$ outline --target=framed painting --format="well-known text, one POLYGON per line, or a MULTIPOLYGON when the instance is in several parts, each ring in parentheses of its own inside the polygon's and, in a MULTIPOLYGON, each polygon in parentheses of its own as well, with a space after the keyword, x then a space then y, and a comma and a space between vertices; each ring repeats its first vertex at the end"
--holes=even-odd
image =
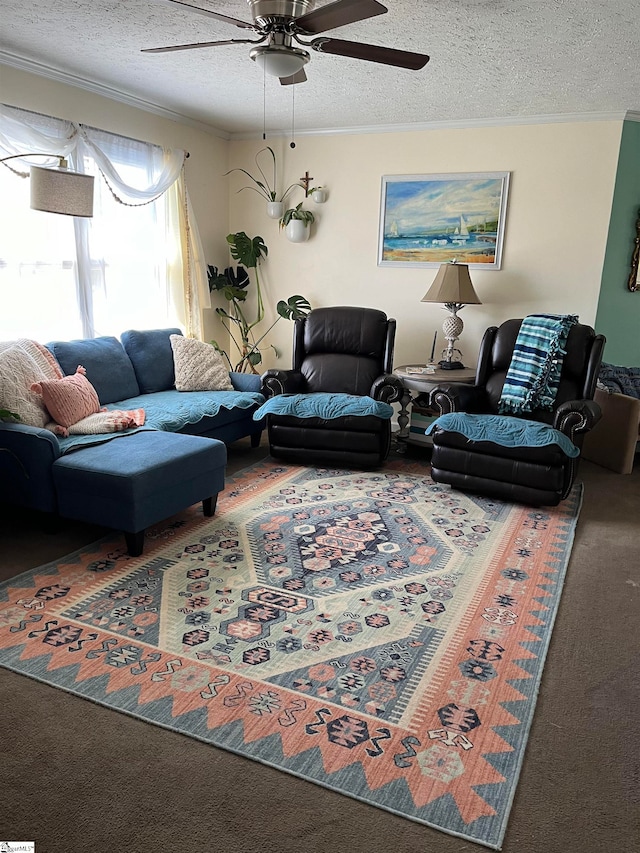
POLYGON ((421 175, 383 176, 382 181, 378 253, 378 265, 404 267, 438 267, 441 263, 453 261, 468 264, 470 268, 500 269, 504 234, 509 177, 510 172, 486 172, 421 175))

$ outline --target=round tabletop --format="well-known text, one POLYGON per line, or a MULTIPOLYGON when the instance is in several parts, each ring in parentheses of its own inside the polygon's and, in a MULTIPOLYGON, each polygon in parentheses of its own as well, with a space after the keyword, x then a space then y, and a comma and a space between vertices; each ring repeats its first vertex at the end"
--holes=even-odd
POLYGON ((429 386, 446 382, 461 382, 467 384, 471 384, 475 381, 476 371, 475 367, 449 370, 423 365, 403 365, 393 369, 393 373, 400 378, 405 386, 410 389, 419 391, 429 386))

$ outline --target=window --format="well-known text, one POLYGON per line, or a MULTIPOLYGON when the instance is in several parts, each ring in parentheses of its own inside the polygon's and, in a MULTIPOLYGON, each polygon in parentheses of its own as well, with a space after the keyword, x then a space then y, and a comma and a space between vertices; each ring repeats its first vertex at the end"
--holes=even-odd
MULTIPOLYGON (((29 209, 29 180, 14 174, 28 170, 23 160, 15 160, 0 169, 0 340, 28 337, 45 343, 50 340, 115 335, 131 328, 143 329, 178 326, 189 333, 195 331, 185 309, 185 288, 194 284, 183 254, 182 211, 188 209, 181 169, 183 152, 168 152, 150 144, 12 108, 1 107, 0 130, 0 155, 42 150, 37 145, 49 144, 45 151, 52 151, 58 139, 69 145, 69 136, 74 137, 74 147, 69 156, 70 168, 96 175, 93 219, 72 218, 29 209), (26 127, 24 140, 20 138, 21 123, 26 127)), ((186 233, 196 230, 192 221, 186 233)))
POLYGON ((13 175, 3 168, 0 172, 0 281, 0 339, 7 340, 24 337, 46 342, 50 340, 84 337, 77 296, 77 268, 74 237, 73 218, 29 210, 29 181, 13 175))

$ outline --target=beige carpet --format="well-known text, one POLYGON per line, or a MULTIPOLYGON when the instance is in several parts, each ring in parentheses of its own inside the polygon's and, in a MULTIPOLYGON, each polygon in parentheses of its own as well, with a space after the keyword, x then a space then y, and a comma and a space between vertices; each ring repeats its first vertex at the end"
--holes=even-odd
MULTIPOLYGON (((450 853, 483 848, 333 793, 278 771, 136 720, 12 673, 1 671, 0 840, 37 840, 37 853, 106 853, 113 850, 224 853, 450 853)), ((640 587, 640 468, 625 477, 584 462, 579 475, 585 484, 585 496, 568 573, 546 665, 525 760, 503 847, 506 853, 635 853, 640 835, 638 722, 640 717, 640 680, 637 675, 640 587)), ((1 522, 0 576, 7 578, 70 552, 102 536, 103 529, 68 522, 57 535, 42 534, 27 514, 4 509, 1 522)), ((267 453, 239 441, 230 450, 229 473, 246 467, 267 453)))

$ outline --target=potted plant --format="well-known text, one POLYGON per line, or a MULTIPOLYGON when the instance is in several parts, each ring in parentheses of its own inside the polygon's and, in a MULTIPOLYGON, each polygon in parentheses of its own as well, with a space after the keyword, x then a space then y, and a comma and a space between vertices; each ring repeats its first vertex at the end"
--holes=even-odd
POLYGON ((292 242, 303 242, 307 240, 309 236, 309 226, 316 220, 313 212, 303 209, 301 201, 295 208, 291 208, 286 211, 280 220, 280 227, 285 229, 285 233, 288 239, 292 242))
MULTIPOLYGON (((257 339, 253 329, 264 319, 264 307, 258 270, 261 260, 268 255, 268 249, 261 236, 249 238, 244 231, 226 236, 232 257, 245 266, 228 267, 221 274, 216 266, 208 265, 209 288, 211 292, 219 291, 230 304, 229 310, 219 307, 215 309, 230 337, 231 342, 237 351, 238 359, 234 365, 224 349, 215 341, 210 342, 226 359, 230 368, 236 371, 258 373, 255 367, 262 362, 261 342, 281 318, 294 320, 309 313, 311 306, 303 296, 295 295, 277 303, 276 309, 278 317, 257 339), (251 321, 246 315, 246 303, 250 278, 246 268, 255 270, 257 306, 255 318, 251 321)), ((272 346, 278 356, 277 350, 272 346)))
POLYGON ((283 216, 284 206, 284 201, 293 188, 301 185, 297 183, 290 185, 278 199, 277 186, 277 164, 275 154, 272 147, 268 146, 257 152, 254 159, 261 178, 255 177, 246 170, 241 168, 234 168, 224 174, 228 175, 239 170, 253 182, 255 186, 242 187, 238 192, 248 188, 254 191, 267 200, 267 214, 270 218, 279 219, 283 216), (267 176, 260 163, 260 155, 268 151, 272 158, 271 181, 267 176))
POLYGON ((316 204, 321 204, 326 202, 327 198, 327 194, 325 190, 322 186, 317 187, 313 187, 310 189, 308 194, 316 204))

